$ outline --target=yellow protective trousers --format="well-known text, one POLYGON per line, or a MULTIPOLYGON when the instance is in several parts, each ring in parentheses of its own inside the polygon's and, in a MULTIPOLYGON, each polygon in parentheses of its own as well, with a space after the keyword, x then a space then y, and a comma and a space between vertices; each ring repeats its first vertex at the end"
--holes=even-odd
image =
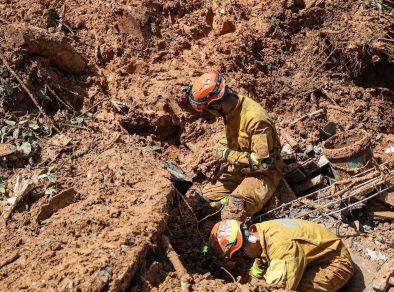
POLYGON ((277 180, 273 181, 270 177, 263 175, 250 175, 246 176, 236 172, 233 173, 225 172, 219 178, 216 182, 207 184, 202 191, 204 197, 211 201, 218 201, 232 194, 233 195, 240 197, 245 200, 245 206, 246 216, 250 217, 257 212, 260 211, 272 196, 277 188, 278 182, 277 180))

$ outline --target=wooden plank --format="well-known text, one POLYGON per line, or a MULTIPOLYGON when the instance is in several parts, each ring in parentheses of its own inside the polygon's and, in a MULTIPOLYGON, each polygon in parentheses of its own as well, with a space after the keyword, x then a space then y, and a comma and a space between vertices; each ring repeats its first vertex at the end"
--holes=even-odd
POLYGON ((394 207, 394 192, 385 192, 378 196, 377 197, 378 200, 389 205, 390 205, 394 207))
POLYGON ((373 219, 378 220, 394 220, 394 211, 373 211, 369 212, 369 215, 373 217, 373 219))

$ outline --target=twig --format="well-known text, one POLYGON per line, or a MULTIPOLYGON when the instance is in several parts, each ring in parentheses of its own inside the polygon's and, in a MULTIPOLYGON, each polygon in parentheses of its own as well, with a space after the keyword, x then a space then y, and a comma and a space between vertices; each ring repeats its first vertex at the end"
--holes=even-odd
POLYGON ((66 123, 60 122, 59 124, 73 128, 82 129, 90 131, 92 129, 83 126, 79 126, 66 123))
POLYGON ((76 117, 81 117, 85 115, 87 113, 91 111, 89 110, 93 110, 92 109, 106 101, 110 100, 112 98, 108 97, 110 98, 105 98, 102 100, 98 102, 89 108, 89 109, 82 113, 78 116, 76 117))
POLYGON ((74 113, 75 111, 73 107, 57 95, 55 91, 47 84, 45 84, 45 88, 47 88, 52 95, 67 109, 74 113))
POLYGON ((292 127, 293 126, 300 121, 302 121, 309 117, 309 118, 312 117, 319 115, 324 113, 324 110, 322 109, 320 109, 315 111, 304 115, 299 118, 298 118, 289 124, 289 127, 292 127))
POLYGON ((29 90, 25 84, 21 79, 17 73, 13 70, 7 61, 4 57, 2 53, 0 53, 0 57, 3 63, 10 72, 20 84, 25 91, 38 109, 42 113, 46 116, 47 116, 45 112, 42 107, 38 104, 38 102, 33 93, 29 90))
POLYGON ((52 121, 52 127, 60 133, 60 131, 54 124, 52 119, 46 114, 44 110, 39 104, 36 98, 34 93, 30 90, 28 88, 26 85, 19 76, 11 67, 7 60, 5 58, 1 51, 0 53, 0 58, 5 66, 10 72, 22 87, 24 90, 28 95, 37 108, 48 120, 52 121))
POLYGON ((0 269, 9 264, 13 262, 20 257, 20 254, 17 252, 16 252, 9 257, 4 260, 0 263, 0 269))
POLYGON ((177 193, 177 203, 178 201, 177 208, 179 213, 185 228, 187 234, 189 237, 189 233, 186 222, 184 218, 183 214, 181 210, 180 205, 179 195, 177 193))
POLYGON ((193 216, 195 218, 197 231, 201 240, 202 240, 203 242, 204 238, 201 233, 198 226, 198 219, 196 215, 190 205, 183 196, 175 187, 174 185, 174 188, 176 192, 183 200, 185 204, 188 208, 193 216))
POLYGON ((237 283, 236 279, 234 277, 227 269, 222 266, 218 265, 220 268, 221 269, 229 275, 232 279, 234 283, 237 283))
POLYGON ((198 223, 200 223, 211 217, 215 216, 217 214, 222 211, 223 207, 223 204, 220 209, 206 216, 198 221, 198 223))

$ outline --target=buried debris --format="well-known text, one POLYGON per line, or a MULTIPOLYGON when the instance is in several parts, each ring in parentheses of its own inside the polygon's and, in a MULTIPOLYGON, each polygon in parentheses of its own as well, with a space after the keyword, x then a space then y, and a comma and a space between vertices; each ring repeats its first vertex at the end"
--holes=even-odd
POLYGON ((370 139, 371 137, 366 131, 356 129, 340 133, 330 138, 323 143, 324 153, 329 161, 334 173, 335 178, 339 180, 348 178, 352 175, 359 173, 373 166, 374 162, 372 153, 370 139))
POLYGON ((375 276, 372 286, 373 290, 376 291, 380 292, 384 292, 388 291, 389 288, 394 286, 393 278, 394 276, 394 271, 393 264, 394 264, 391 260, 383 265, 379 271, 375 276))
POLYGON ((172 264, 180 280, 181 284, 181 291, 183 292, 190 291, 190 283, 192 278, 191 277, 184 266, 179 258, 178 254, 176 252, 173 248, 168 237, 165 235, 163 235, 162 240, 163 246, 165 250, 166 254, 168 258, 172 264))
POLYGON ((5 259, 0 262, 0 269, 4 267, 9 264, 10 264, 16 260, 20 257, 20 254, 17 252, 15 252, 10 255, 6 257, 5 258, 5 259))
POLYGON ((324 109, 320 109, 315 111, 304 115, 299 118, 298 118, 289 124, 289 127, 291 127, 298 123, 299 122, 305 120, 305 119, 314 117, 318 116, 322 114, 324 114, 324 109))
POLYGON ((13 189, 13 196, 7 200, 10 204, 11 206, 10 208, 4 217, 6 220, 10 218, 13 212, 19 204, 19 203, 23 201, 26 196, 37 186, 37 182, 31 178, 27 178, 22 176, 18 176, 16 180, 16 182, 13 189))
POLYGON ((333 185, 323 188, 285 204, 283 204, 279 207, 271 210, 255 218, 254 221, 259 222, 265 218, 269 217, 282 218, 286 217, 303 219, 315 221, 322 218, 330 218, 340 219, 339 215, 345 214, 351 210, 361 207, 369 200, 390 192, 394 187, 391 183, 394 177, 394 170, 390 170, 388 174, 370 169, 349 179, 335 182, 333 185))
POLYGON ((61 209, 66 207, 76 201, 77 197, 77 193, 74 188, 70 188, 52 197, 47 204, 42 205, 39 213, 37 216, 36 221, 39 222, 44 220, 50 217, 57 211, 61 209))

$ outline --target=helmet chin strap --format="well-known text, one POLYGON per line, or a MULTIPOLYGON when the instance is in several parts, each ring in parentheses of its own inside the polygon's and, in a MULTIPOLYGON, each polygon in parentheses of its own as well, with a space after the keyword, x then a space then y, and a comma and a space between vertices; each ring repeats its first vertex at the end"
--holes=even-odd
POLYGON ((222 106, 221 106, 219 110, 219 112, 223 119, 225 125, 227 125, 227 120, 224 112, 222 106))
POLYGON ((214 110, 214 111, 218 112, 223 119, 225 125, 227 125, 227 121, 226 116, 223 109, 221 100, 220 102, 220 107, 221 108, 217 109, 213 107, 210 108, 210 110, 214 110))

